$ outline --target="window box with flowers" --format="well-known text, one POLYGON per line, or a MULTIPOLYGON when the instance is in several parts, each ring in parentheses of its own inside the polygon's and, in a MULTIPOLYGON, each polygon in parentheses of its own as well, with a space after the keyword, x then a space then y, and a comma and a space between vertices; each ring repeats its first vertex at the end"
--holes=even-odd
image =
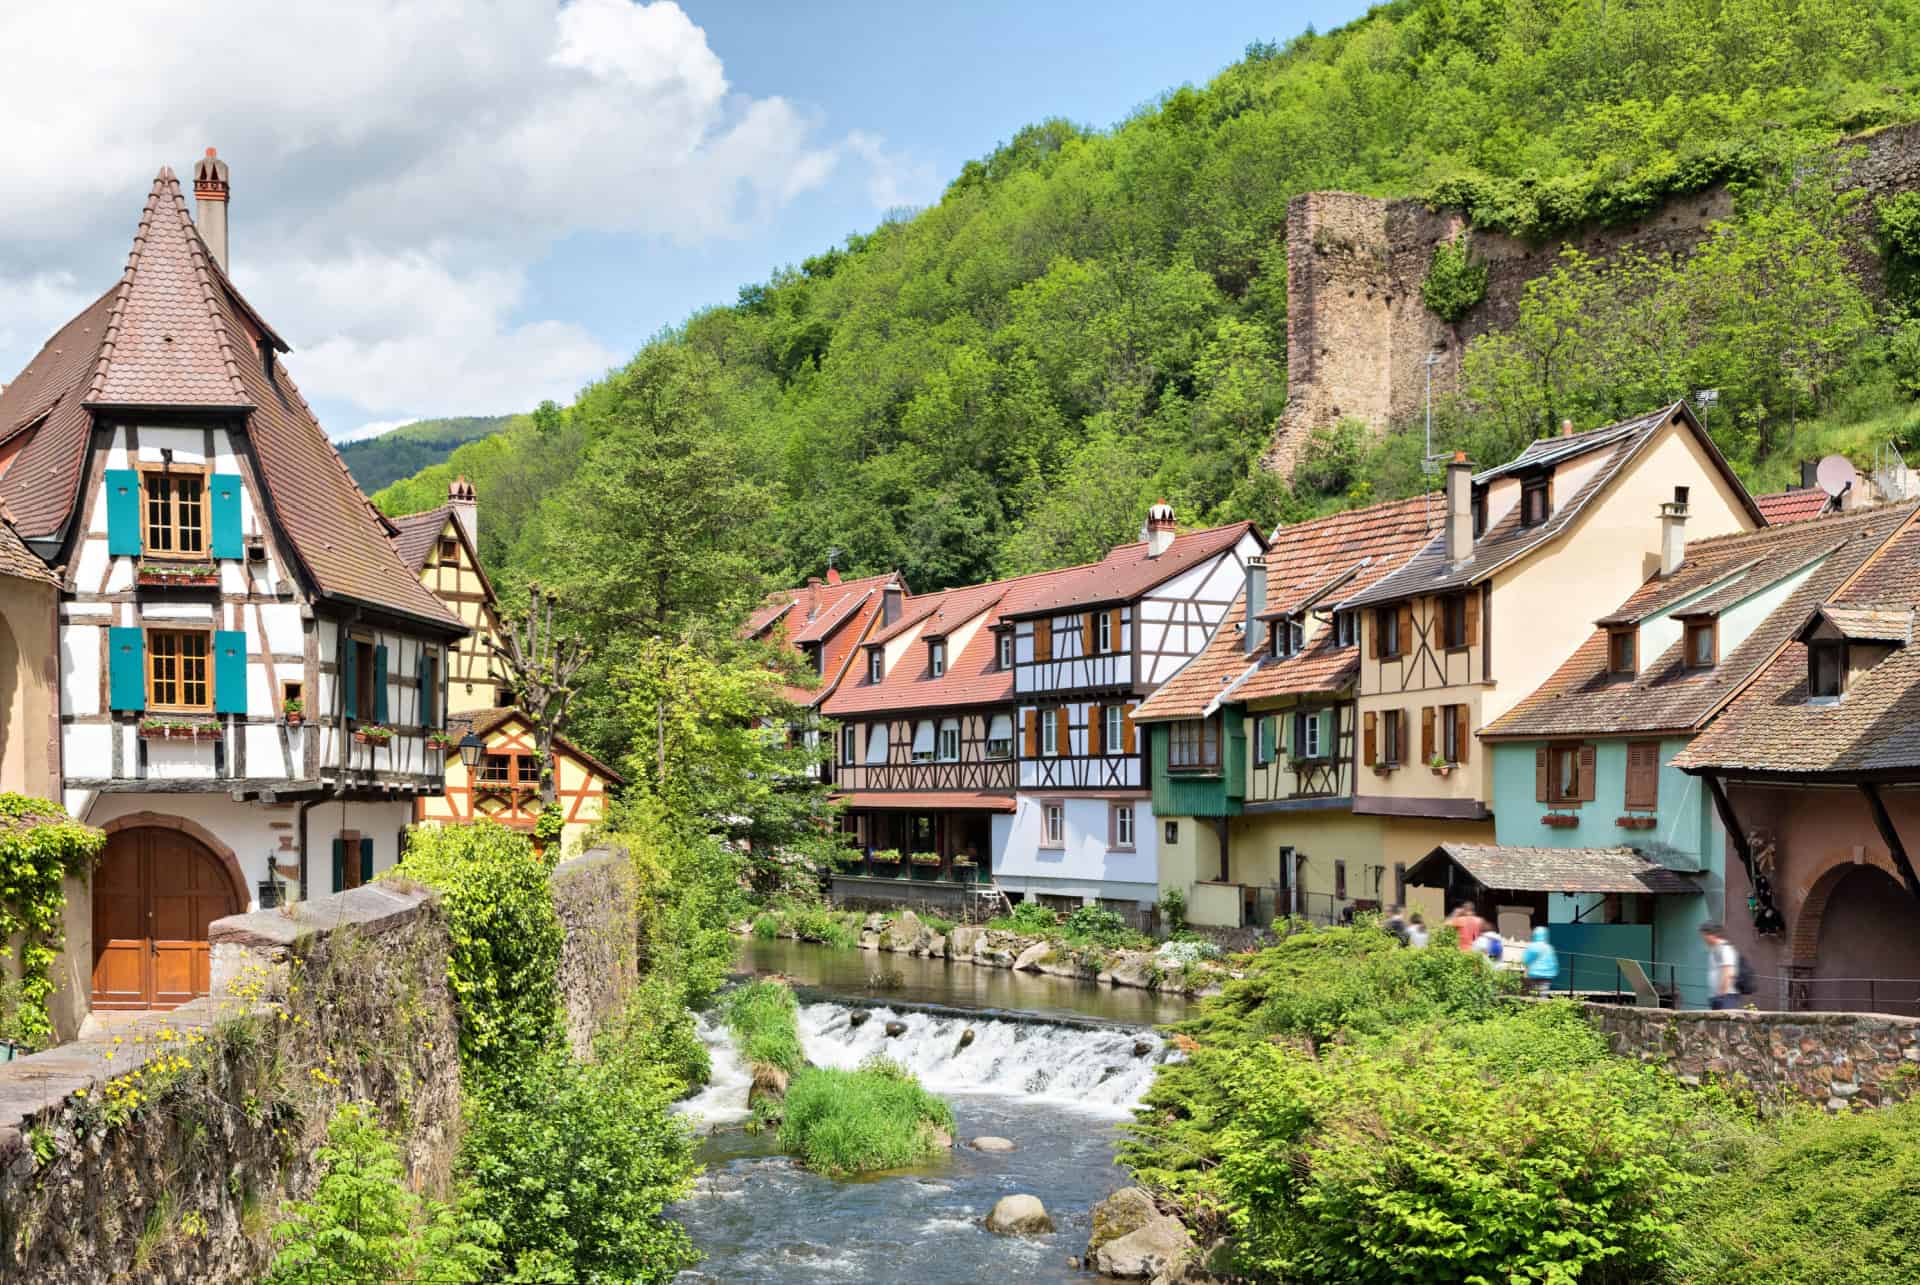
POLYGON ((195 741, 218 739, 222 733, 221 725, 212 721, 153 717, 143 719, 139 725, 139 734, 142 739, 157 740, 170 740, 177 739, 195 741))
POLYGON ((304 705, 302 700, 297 698, 290 698, 282 702, 282 711, 284 720, 288 726, 300 726, 304 720, 304 705))
POLYGON ((896 849, 876 849, 870 853, 869 859, 875 864, 886 865, 898 865, 902 858, 901 853, 896 849))
POLYGON ((144 587, 218 587, 220 581, 219 568, 212 563, 179 563, 144 561, 137 565, 136 578, 137 584, 144 587))
POLYGON ((396 733, 391 728, 375 724, 355 726, 352 737, 357 744, 384 745, 391 741, 396 733))
POLYGON ((1655 815, 1640 815, 1630 814, 1618 817, 1616 823, 1621 829, 1642 830, 1650 830, 1656 827, 1658 819, 1655 815))
POLYGON ((458 740, 444 731, 432 731, 427 734, 426 743, 428 748, 434 750, 451 751, 457 748, 458 740))
POLYGON ((1450 776, 1456 765, 1439 753, 1435 753, 1429 761, 1428 765, 1435 777, 1446 778, 1450 776))
POLYGON ((932 866, 936 867, 942 864, 942 859, 938 853, 930 852, 913 852, 910 859, 913 864, 919 866, 932 866))
POLYGON ((1580 818, 1577 813, 1548 813, 1542 817, 1542 824, 1552 828, 1573 828, 1579 826, 1580 818))

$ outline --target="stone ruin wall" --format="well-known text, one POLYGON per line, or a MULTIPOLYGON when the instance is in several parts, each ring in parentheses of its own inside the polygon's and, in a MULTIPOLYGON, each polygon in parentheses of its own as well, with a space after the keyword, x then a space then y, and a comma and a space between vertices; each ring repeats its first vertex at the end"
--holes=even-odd
MULTIPOLYGON (((1485 299, 1457 323, 1448 324, 1425 309, 1419 293, 1436 247, 1456 237, 1468 225, 1463 211, 1454 208, 1430 209, 1419 199, 1383 199, 1342 192, 1305 192, 1290 202, 1286 232, 1288 307, 1288 399, 1266 458, 1267 467, 1289 476, 1306 434, 1352 417, 1380 434, 1390 426, 1419 423, 1425 406, 1426 356, 1439 354, 1432 373, 1435 402, 1457 388, 1461 351, 1473 337, 1511 325, 1528 283, 1548 270, 1565 244, 1603 260, 1631 250, 1656 256, 1688 253, 1706 238, 1709 226, 1733 213, 1733 198, 1723 186, 1669 199, 1648 216, 1631 223, 1586 227, 1539 243, 1483 229, 1472 234, 1473 255, 1489 268, 1485 299)), ((1876 198, 1920 186, 1920 123, 1884 130, 1854 142, 1866 150, 1853 169, 1853 180, 1876 198)), ((1860 265, 1877 286, 1877 260, 1860 265)))

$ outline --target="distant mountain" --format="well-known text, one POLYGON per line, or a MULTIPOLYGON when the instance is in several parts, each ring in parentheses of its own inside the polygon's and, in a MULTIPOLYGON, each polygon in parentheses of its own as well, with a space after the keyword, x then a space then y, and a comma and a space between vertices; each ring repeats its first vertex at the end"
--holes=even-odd
POLYGON ((361 489, 370 494, 446 459, 457 447, 502 432, 518 416, 481 416, 423 420, 397 427, 378 436, 339 445, 338 450, 361 489))

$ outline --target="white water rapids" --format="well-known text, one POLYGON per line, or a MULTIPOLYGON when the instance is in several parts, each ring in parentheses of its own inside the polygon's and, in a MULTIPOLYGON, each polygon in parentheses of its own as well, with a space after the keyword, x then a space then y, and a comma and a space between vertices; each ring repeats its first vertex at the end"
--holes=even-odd
MULTIPOLYGON (((1157 1065, 1180 1056, 1150 1030, 1073 1026, 999 1018, 984 1014, 942 1013, 821 1002, 802 1005, 798 1028, 807 1060, 820 1067, 855 1068, 873 1055, 884 1055, 911 1069, 928 1089, 937 1093, 1009 1095, 1062 1104, 1119 1118, 1126 1116, 1150 1085, 1157 1065), (905 1032, 889 1038, 888 1023, 904 1023, 905 1032), (970 1029, 974 1038, 961 1048, 962 1035, 970 1029)), ((744 1119, 751 1076, 717 1017, 710 1012, 698 1020, 712 1060, 712 1074, 706 1089, 681 1104, 681 1110, 710 1126, 744 1119)))

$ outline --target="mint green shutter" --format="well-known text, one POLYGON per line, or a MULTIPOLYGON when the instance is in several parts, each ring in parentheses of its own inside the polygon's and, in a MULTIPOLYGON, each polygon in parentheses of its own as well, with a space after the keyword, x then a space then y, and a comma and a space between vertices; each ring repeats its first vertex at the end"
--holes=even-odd
POLYGON ((437 681, 437 656, 433 649, 423 646, 419 659, 417 679, 420 693, 420 716, 423 727, 437 730, 442 724, 439 714, 439 694, 437 681))
POLYGON ((358 646, 352 639, 344 639, 340 670, 344 696, 344 707, 345 716, 350 719, 358 719, 356 660, 358 646))
POLYGON ((244 555, 241 524, 241 478, 237 475, 214 474, 210 480, 211 502, 211 555, 217 559, 241 559, 244 555))
POLYGON ((388 648, 384 644, 374 647, 374 722, 385 725, 389 719, 388 694, 387 690, 388 674, 388 648))
POLYGON ((1292 716, 1275 716, 1279 725, 1278 747, 1283 753, 1297 755, 1300 747, 1294 744, 1293 725, 1294 720, 1292 716))
POLYGON ((214 657, 214 711, 218 714, 244 714, 248 713, 246 635, 244 631, 216 630, 213 635, 214 657))
POLYGON ((107 469, 104 474, 108 527, 109 553, 115 556, 123 555, 138 556, 142 553, 141 497, 139 473, 131 469, 107 469))
POLYGON ((370 837, 361 837, 360 842, 361 883, 370 883, 374 876, 374 840, 370 837))
POLYGON ((331 890, 336 893, 343 891, 345 874, 343 841, 337 837, 332 840, 332 883, 331 890))
POLYGON ((109 647, 110 707, 114 710, 140 711, 145 709, 144 635, 141 627, 114 627, 109 629, 109 647))

